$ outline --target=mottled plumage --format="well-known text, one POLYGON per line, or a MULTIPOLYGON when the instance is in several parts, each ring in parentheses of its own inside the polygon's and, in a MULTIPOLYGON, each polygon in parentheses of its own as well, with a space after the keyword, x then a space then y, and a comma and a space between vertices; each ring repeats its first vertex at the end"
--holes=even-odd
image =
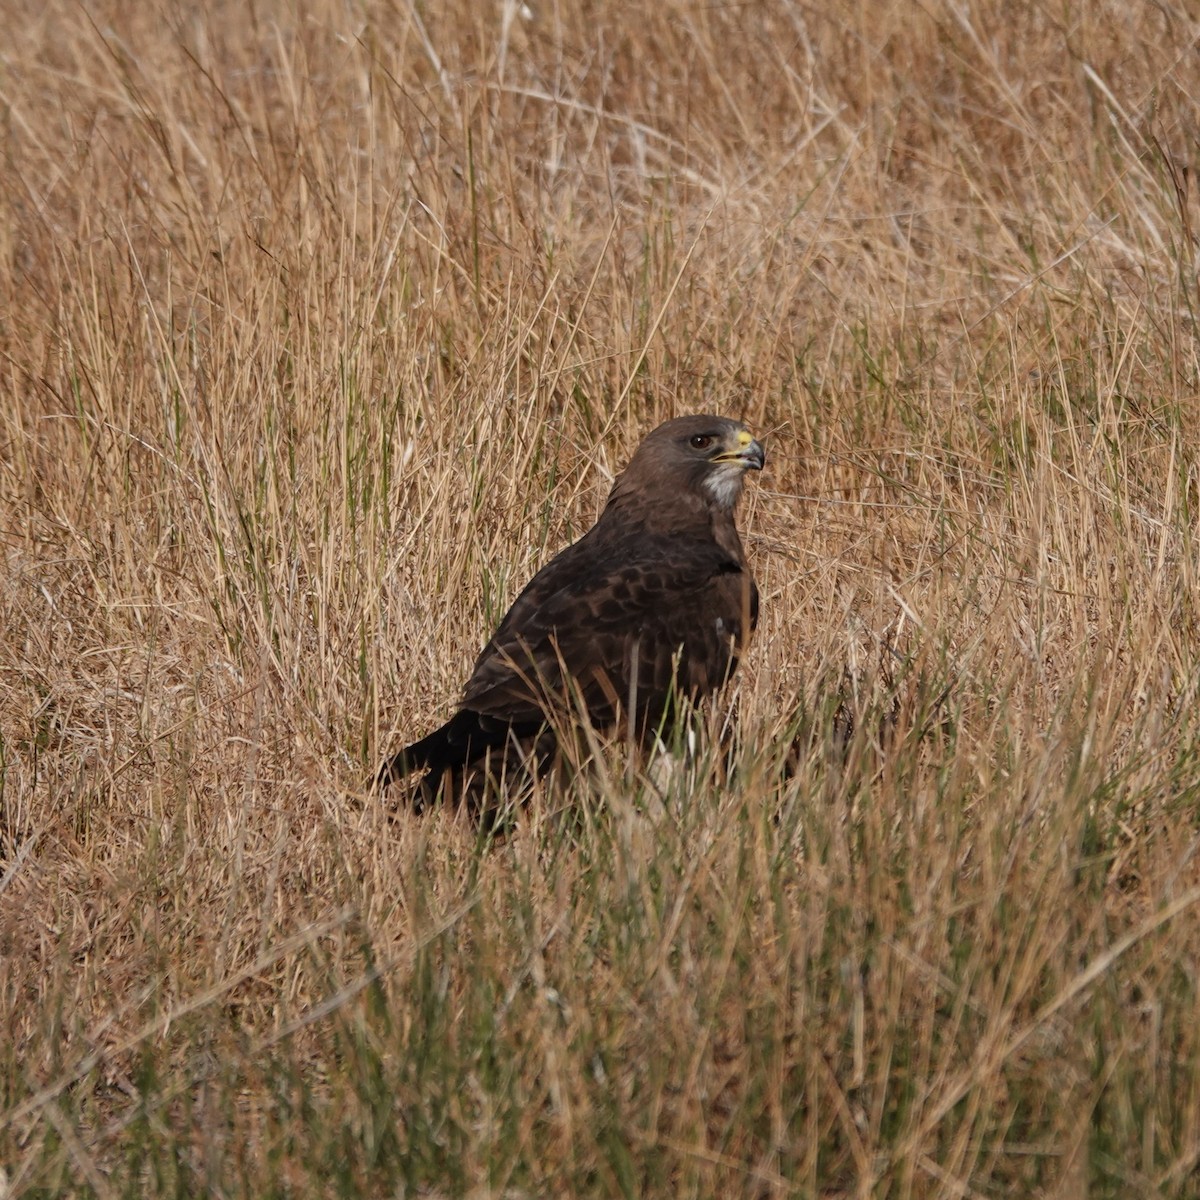
POLYGON ((450 793, 457 795, 468 776, 510 770, 528 756, 542 765, 552 757, 555 741, 548 724, 585 710, 595 727, 631 726, 640 738, 655 731, 676 694, 697 701, 728 679, 757 619, 758 598, 733 518, 746 471, 764 466, 763 448, 738 421, 702 414, 668 421, 648 435, 616 482, 596 526, 540 570, 521 593, 477 659, 458 711, 447 723, 385 762, 380 776, 391 781, 427 768, 422 798, 430 799, 449 772, 450 793))

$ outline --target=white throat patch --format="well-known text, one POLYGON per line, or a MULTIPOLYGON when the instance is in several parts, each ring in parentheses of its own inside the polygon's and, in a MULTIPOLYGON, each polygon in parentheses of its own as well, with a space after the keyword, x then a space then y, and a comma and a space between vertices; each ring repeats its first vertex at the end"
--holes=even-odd
POLYGON ((740 464, 731 463, 719 467, 708 475, 703 486, 715 503, 722 509, 731 510, 735 505, 741 493, 744 481, 744 469, 740 464))

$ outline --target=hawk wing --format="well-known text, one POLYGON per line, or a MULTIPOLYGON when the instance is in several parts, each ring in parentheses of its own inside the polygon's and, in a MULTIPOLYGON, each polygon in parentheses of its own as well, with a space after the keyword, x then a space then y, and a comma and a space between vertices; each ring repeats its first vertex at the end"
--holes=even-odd
POLYGON ((580 700, 595 724, 607 724, 634 698, 639 719, 657 720, 674 690, 697 697, 718 688, 734 669, 738 649, 757 619, 757 588, 741 564, 714 542, 690 538, 640 536, 598 542, 586 536, 554 559, 524 589, 479 657, 464 693, 462 708, 517 724, 540 722, 548 713, 580 700))

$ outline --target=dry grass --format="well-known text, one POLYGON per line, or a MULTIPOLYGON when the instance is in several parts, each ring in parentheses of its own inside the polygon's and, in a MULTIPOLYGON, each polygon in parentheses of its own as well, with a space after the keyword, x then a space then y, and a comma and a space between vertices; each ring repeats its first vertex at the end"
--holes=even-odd
POLYGON ((1200 1189, 1200 723, 1196 719, 1200 480, 1196 161, 1200 111, 1196 16, 1180 4, 835 3, 467 4, 164 5, 12 0, 0 49, 0 1196, 1194 1197, 1200 1189), (769 463, 742 514, 764 599, 760 638, 738 684, 742 761, 728 786, 704 753, 669 782, 662 806, 619 762, 532 806, 515 835, 491 847, 448 816, 390 817, 363 785, 382 753, 446 715, 484 634, 532 570, 589 524, 633 443, 661 418, 709 408, 743 417, 768 438, 769 463), (844 701, 857 729, 841 753, 831 715, 844 701))

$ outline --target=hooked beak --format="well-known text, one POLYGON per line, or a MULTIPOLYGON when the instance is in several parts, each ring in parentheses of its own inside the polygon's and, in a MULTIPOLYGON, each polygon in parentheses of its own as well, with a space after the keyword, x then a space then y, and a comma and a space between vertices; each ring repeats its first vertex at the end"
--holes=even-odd
POLYGON ((736 446, 727 449, 714 461, 736 463, 746 470, 763 470, 765 463, 765 452, 763 446, 747 431, 743 429, 736 436, 736 446))
POLYGON ((751 439, 748 445, 741 449, 736 457, 747 470, 762 470, 765 465, 765 452, 762 444, 755 439, 751 439))

